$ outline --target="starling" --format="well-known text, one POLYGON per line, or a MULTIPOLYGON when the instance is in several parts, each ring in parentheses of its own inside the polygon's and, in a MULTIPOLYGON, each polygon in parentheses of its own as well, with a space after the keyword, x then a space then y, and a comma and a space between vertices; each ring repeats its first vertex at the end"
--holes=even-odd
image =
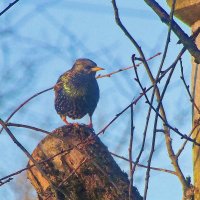
POLYGON ((99 88, 95 76, 97 71, 102 70, 104 68, 98 67, 96 63, 88 59, 82 58, 84 59, 77 59, 72 68, 60 76, 54 88, 55 94, 55 108, 57 112, 60 116, 63 121, 68 125, 70 125, 66 118, 67 116, 73 119, 79 119, 83 117, 87 114, 89 114, 90 120, 89 127, 92 127, 92 115, 97 105, 99 98, 99 88))

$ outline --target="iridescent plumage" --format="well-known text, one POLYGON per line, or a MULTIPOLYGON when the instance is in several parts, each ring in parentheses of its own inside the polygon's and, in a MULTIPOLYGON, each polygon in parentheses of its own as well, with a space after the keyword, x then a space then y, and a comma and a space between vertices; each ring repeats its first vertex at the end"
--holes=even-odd
POLYGON ((90 126, 92 126, 92 115, 97 105, 99 98, 99 88, 95 77, 96 71, 102 70, 104 68, 97 67, 96 63, 88 59, 78 59, 76 61, 71 69, 60 76, 54 88, 55 92, 55 108, 57 112, 61 117, 66 124, 69 124, 66 119, 66 115, 67 116, 73 119, 79 119, 83 117, 88 113, 90 117, 90 126))

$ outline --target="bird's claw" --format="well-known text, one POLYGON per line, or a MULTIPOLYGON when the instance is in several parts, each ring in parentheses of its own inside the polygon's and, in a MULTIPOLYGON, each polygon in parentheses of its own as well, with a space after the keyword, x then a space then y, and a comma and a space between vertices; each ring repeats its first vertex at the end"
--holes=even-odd
POLYGON ((73 127, 74 125, 77 129, 79 126, 79 124, 77 123, 73 123, 73 127))
POLYGON ((93 125, 94 124, 90 123, 86 126, 88 126, 88 128, 93 129, 93 125))

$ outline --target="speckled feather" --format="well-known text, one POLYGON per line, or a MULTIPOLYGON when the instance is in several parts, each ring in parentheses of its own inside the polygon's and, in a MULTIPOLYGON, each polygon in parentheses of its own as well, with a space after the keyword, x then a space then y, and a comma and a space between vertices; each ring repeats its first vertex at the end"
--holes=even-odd
POLYGON ((55 88, 55 108, 58 114, 62 116, 67 116, 73 119, 80 119, 88 113, 91 117, 97 105, 99 98, 99 88, 96 80, 95 75, 80 73, 82 72, 78 72, 72 68, 72 69, 66 72, 62 75, 60 77, 57 82, 57 85, 59 85, 59 87, 55 88))

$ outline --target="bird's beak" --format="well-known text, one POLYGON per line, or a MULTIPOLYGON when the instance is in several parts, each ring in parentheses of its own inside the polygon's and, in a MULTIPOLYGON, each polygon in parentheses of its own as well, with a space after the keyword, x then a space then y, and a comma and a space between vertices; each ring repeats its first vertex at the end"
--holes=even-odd
POLYGON ((105 69, 97 66, 96 66, 92 68, 91 67, 91 71, 95 72, 98 71, 103 70, 105 69))

